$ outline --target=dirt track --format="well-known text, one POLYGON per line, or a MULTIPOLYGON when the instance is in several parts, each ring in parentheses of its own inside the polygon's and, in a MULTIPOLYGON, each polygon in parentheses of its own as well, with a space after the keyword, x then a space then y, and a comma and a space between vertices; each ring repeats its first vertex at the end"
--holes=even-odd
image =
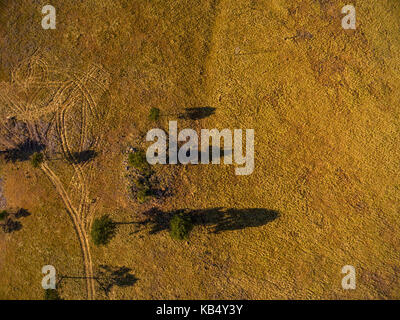
MULTIPOLYGON (((98 66, 91 66, 87 72, 62 70, 49 66, 40 56, 36 55, 24 61, 12 74, 11 84, 2 84, 0 90, 0 100, 12 108, 7 111, 9 117, 15 117, 27 123, 28 127, 32 129, 33 138, 39 138, 36 122, 44 116, 50 115, 52 120, 49 126, 54 126, 59 139, 62 158, 68 160, 68 165, 72 166, 74 173, 71 182, 76 178, 76 182, 69 193, 51 166, 51 161, 48 157, 40 167, 53 184, 64 203, 76 231, 82 252, 87 291, 87 297, 90 301, 96 297, 94 276, 88 234, 93 214, 88 187, 91 174, 91 163, 79 163, 75 156, 76 152, 84 152, 89 138, 88 127, 88 121, 94 121, 97 115, 96 111, 97 101, 108 88, 108 73, 98 66), (80 113, 81 123, 79 139, 71 135, 72 129, 66 119, 71 111, 80 113), (33 99, 25 100, 21 98, 20 91, 33 92, 30 96, 37 97, 43 88, 52 88, 50 92, 51 96, 43 101, 33 99), (78 199, 74 201, 72 195, 79 194, 78 199), (75 140, 80 140, 77 144, 75 140)), ((92 148, 99 147, 98 136, 92 148)))

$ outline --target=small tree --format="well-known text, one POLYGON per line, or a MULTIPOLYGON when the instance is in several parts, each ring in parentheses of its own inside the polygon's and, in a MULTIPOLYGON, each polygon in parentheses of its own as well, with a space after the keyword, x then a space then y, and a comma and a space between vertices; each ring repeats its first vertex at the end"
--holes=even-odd
POLYGON ((91 236, 93 241, 96 246, 108 244, 111 239, 115 234, 116 229, 116 225, 113 220, 108 216, 110 215, 104 215, 100 218, 94 220, 91 231, 91 236))
POLYGON ((135 152, 128 155, 128 163, 135 168, 145 175, 151 175, 151 169, 149 164, 147 161, 144 151, 140 150, 135 152))
POLYGON ((154 107, 150 109, 149 118, 151 121, 155 121, 159 120, 160 116, 160 110, 158 108, 154 108, 154 107))
POLYGON ((8 215, 8 212, 5 210, 4 210, 0 212, 0 221, 4 221, 8 215))
POLYGON ((44 156, 43 153, 39 152, 36 152, 32 155, 31 159, 31 163, 34 168, 38 168, 43 161, 44 160, 44 156))
POLYGON ((173 239, 179 240, 183 240, 188 238, 189 234, 193 227, 192 221, 191 221, 190 217, 187 216, 182 213, 179 213, 174 215, 170 222, 170 234, 173 239))
POLYGON ((145 203, 152 194, 151 188, 148 181, 145 179, 136 179, 135 178, 134 183, 136 187, 136 196, 139 203, 145 203))

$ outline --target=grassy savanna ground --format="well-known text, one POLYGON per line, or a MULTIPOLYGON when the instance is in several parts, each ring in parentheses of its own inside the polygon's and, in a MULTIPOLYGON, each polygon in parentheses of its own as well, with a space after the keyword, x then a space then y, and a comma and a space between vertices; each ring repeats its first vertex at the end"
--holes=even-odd
MULTIPOLYGON (((87 123, 103 135, 91 170, 90 199, 96 199, 91 211, 95 217, 108 212, 117 222, 139 221, 142 212, 154 206, 166 211, 177 209, 262 208, 279 211, 279 218, 263 225, 213 233, 209 226, 195 226, 188 243, 171 240, 166 230, 151 235, 145 227, 137 232, 134 224, 120 225, 116 238, 106 247, 90 247, 94 268, 102 264, 130 267, 138 280, 132 287, 113 288, 109 298, 142 299, 223 298, 230 299, 301 298, 353 299, 360 298, 399 298, 399 220, 400 206, 399 149, 400 5, 396 0, 374 1, 352 1, 358 11, 356 31, 341 29, 341 12, 345 1, 243 1, 231 0, 209 1, 52 1, 57 10, 57 30, 42 30, 40 23, 41 4, 27 0, 20 4, 9 3, 0 41, 1 80, 10 81, 10 72, 24 59, 38 52, 59 68, 73 65, 79 70, 92 63, 101 65, 110 73, 109 98, 98 104, 102 116, 87 123), (154 169, 171 187, 174 195, 161 201, 140 205, 127 201, 122 168, 123 152, 128 145, 145 147, 145 133, 156 125, 165 128, 185 107, 216 107, 216 114, 199 121, 179 120, 179 128, 254 128, 256 136, 254 173, 249 176, 235 176, 233 166, 162 166, 154 169), (341 288, 341 268, 349 263, 357 269, 357 290, 347 292, 341 288), (157 124, 147 121, 150 107, 160 108, 163 115, 157 124), (299 31, 312 33, 312 39, 289 39, 299 31)), ((1 165, 8 205, 27 208, 33 214, 24 220, 22 231, 0 238, 0 297, 8 299, 41 298, 41 266, 52 263, 61 274, 83 275, 82 257, 77 238, 63 202, 53 185, 41 170, 34 170, 27 164, 1 165)), ((60 290, 65 299, 86 299, 85 281, 69 279, 60 290)), ((66 186, 74 172, 64 161, 50 160, 48 164, 66 186)), ((250 211, 246 218, 250 226, 252 219, 250 211)), ((0 105, 2 114, 10 112, 0 105)), ((97 289, 97 298, 105 298, 97 289)))

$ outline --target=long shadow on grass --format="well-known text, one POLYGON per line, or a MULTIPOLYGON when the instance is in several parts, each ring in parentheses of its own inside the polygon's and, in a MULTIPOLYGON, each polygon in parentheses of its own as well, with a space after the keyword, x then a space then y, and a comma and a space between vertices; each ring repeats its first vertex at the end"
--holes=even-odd
POLYGON ((86 150, 79 152, 75 152, 72 154, 73 158, 71 161, 77 164, 85 163, 90 161, 92 160, 98 155, 96 151, 92 150, 86 150))
POLYGON ((20 162, 29 160, 32 155, 36 152, 40 152, 44 150, 45 146, 42 144, 36 141, 28 139, 22 143, 18 144, 16 148, 8 149, 2 152, 3 153, 5 154, 5 160, 8 162, 16 163, 14 162, 20 161, 20 162))
POLYGON ((265 225, 277 219, 280 215, 278 211, 259 208, 240 209, 228 208, 217 208, 194 210, 185 209, 168 212, 163 212, 157 208, 153 208, 143 214, 147 217, 147 220, 135 223, 140 226, 151 226, 150 234, 155 234, 161 231, 169 229, 169 223, 171 218, 178 213, 183 213, 189 216, 193 224, 199 226, 206 226, 210 227, 212 233, 219 233, 224 231, 246 229, 244 228, 259 227, 265 225))
POLYGON ((179 115, 179 119, 192 120, 198 120, 206 118, 214 114, 216 109, 212 107, 207 106, 205 107, 185 108, 185 111, 179 115))
POLYGON ((8 211, 4 210, 0 212, 0 226, 4 233, 12 233, 21 230, 23 226, 19 219, 27 217, 31 215, 32 214, 25 209, 21 208, 20 208, 15 211, 16 210, 8 211))
MULTIPOLYGON (((139 280, 132 273, 132 269, 124 266, 122 267, 118 267, 106 265, 100 265, 98 270, 93 278, 96 281, 100 288, 105 294, 107 298, 112 288, 115 286, 122 288, 132 286, 139 280)), ((90 278, 91 277, 79 276, 60 275, 57 285, 61 285, 64 280, 73 279, 77 280, 90 278)))

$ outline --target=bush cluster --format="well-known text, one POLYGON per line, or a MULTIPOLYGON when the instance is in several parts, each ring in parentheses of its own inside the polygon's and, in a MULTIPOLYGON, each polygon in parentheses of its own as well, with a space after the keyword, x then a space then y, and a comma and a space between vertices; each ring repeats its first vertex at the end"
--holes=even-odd
POLYGON ((96 246, 104 245, 108 244, 111 239, 115 234, 116 229, 116 225, 114 221, 108 216, 110 215, 104 215, 101 217, 96 219, 93 223, 91 231, 91 235, 93 242, 96 246))
POLYGON ((173 216, 170 222, 170 234, 173 239, 180 240, 188 239, 190 231, 193 229, 193 224, 189 216, 182 213, 178 213, 173 216))
POLYGON ((39 152, 35 152, 32 156, 31 159, 31 163, 34 168, 38 168, 43 161, 44 161, 44 157, 43 153, 39 152))

